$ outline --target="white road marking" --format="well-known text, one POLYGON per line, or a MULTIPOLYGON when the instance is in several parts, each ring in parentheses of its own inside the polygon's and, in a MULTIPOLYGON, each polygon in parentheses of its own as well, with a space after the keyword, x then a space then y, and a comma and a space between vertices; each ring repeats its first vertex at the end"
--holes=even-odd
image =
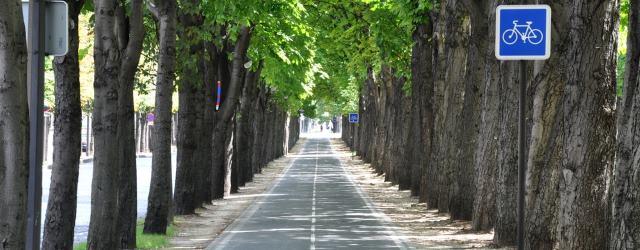
POLYGON ((311 234, 310 239, 311 243, 310 246, 310 250, 315 250, 315 246, 316 216, 316 191, 317 175, 319 156, 319 141, 316 146, 316 158, 314 172, 313 186, 312 195, 312 205, 311 226, 311 234))

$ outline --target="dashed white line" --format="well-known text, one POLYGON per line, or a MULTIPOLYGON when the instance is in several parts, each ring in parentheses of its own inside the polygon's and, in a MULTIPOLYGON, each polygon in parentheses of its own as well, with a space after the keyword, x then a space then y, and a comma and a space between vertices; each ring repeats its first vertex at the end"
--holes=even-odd
POLYGON ((314 170, 313 186, 312 195, 312 204, 311 225, 311 232, 310 239, 311 243, 310 246, 310 250, 314 250, 316 249, 315 244, 316 238, 315 240, 316 222, 316 194, 317 172, 318 168, 319 152, 319 141, 316 146, 316 158, 314 170))

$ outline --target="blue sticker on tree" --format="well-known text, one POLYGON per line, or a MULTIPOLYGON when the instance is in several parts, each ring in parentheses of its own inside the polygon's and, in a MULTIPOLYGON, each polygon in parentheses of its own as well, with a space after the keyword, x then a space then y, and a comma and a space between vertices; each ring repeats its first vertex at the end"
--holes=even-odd
POLYGON ((499 5, 496 10, 496 57, 501 60, 544 60, 550 58, 551 40, 551 8, 547 5, 499 5))

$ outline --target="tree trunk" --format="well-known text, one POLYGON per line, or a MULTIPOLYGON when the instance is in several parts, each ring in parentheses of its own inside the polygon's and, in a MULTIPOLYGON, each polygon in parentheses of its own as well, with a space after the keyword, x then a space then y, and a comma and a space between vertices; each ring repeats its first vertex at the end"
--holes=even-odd
POLYGON ((616 62, 617 54, 617 19, 618 1, 612 0, 599 2, 588 1, 573 4, 571 20, 572 27, 569 31, 570 46, 568 56, 563 58, 569 66, 565 71, 566 77, 565 94, 563 103, 564 125, 562 129, 564 145, 562 166, 560 178, 559 235, 559 247, 563 249, 603 249, 608 246, 609 234, 610 199, 608 188, 614 161, 615 127, 616 62), (583 72, 599 72, 594 74, 587 74, 583 72), (589 49, 594 47, 599 49, 589 49))
POLYGON ((51 113, 47 112, 45 112, 45 114, 43 118, 43 125, 44 129, 43 134, 43 161, 48 163, 49 159, 49 133, 51 126, 51 113))
POLYGON ((443 145, 446 138, 444 132, 446 127, 445 118, 446 111, 444 103, 445 91, 447 87, 445 74, 447 65, 451 65, 447 63, 447 46, 445 43, 445 25, 444 18, 446 11, 446 4, 440 4, 440 8, 431 15, 436 22, 434 28, 434 35, 433 39, 435 52, 434 53, 434 83, 433 106, 434 113, 433 116, 433 131, 432 151, 429 157, 429 163, 423 171, 423 188, 425 192, 423 200, 425 200, 429 209, 435 209, 439 208, 439 195, 441 191, 439 177, 442 174, 440 168, 442 167, 445 153, 443 145))
MULTIPOLYGON (((495 171, 493 191, 488 191, 494 200, 495 211, 492 216, 495 216, 494 232, 494 243, 498 245, 516 245, 517 200, 518 156, 518 124, 519 84, 518 62, 505 62, 489 66, 491 71, 499 71, 500 77, 493 82, 488 84, 487 88, 493 88, 487 92, 496 91, 492 95, 498 102, 496 111, 489 107, 490 112, 496 112, 496 114, 487 113, 490 119, 496 119, 489 125, 498 127, 492 132, 497 140, 496 145, 491 145, 491 150, 497 150, 495 162, 496 168, 489 171, 495 171)), ((530 101, 527 101, 527 121, 531 120, 531 108, 530 101)), ((527 122, 525 135, 531 134, 531 123, 527 122)), ((494 105, 493 100, 487 104, 494 105)), ((528 93, 532 94, 530 89, 528 93)))
POLYGON ((208 60, 204 57, 200 58, 199 68, 204 72, 204 85, 199 93, 199 106, 198 133, 200 137, 198 145, 198 158, 199 160, 197 168, 198 173, 197 188, 198 192, 197 197, 198 204, 211 204, 211 188, 212 154, 213 147, 212 140, 213 132, 210 126, 215 125, 215 95, 214 97, 217 74, 218 76, 216 61, 218 56, 216 52, 216 48, 210 43, 204 42, 204 46, 208 60))
POLYGON ((145 32, 142 17, 143 13, 142 9, 143 2, 132 1, 131 12, 131 17, 125 17, 126 10, 124 5, 120 10, 123 13, 116 19, 121 29, 129 25, 127 34, 121 31, 119 34, 121 41, 127 41, 127 47, 122 49, 122 58, 119 79, 118 122, 119 157, 120 173, 120 179, 118 203, 119 208, 118 217, 118 228, 120 248, 126 249, 135 248, 136 244, 137 204, 137 182, 135 136, 135 117, 133 93, 135 76, 138 67, 145 32))
POLYGON ((232 174, 233 158, 234 144, 233 144, 235 132, 235 121, 233 117, 229 124, 227 129, 228 133, 225 137, 224 145, 225 145, 223 166, 224 176, 224 197, 229 197, 232 191, 237 192, 237 187, 232 187, 232 174), (232 189, 236 189, 235 191, 232 189))
POLYGON ((44 236, 42 242, 42 249, 72 249, 74 241, 74 231, 76 215, 77 189, 78 184, 79 162, 81 151, 82 114, 80 98, 80 89, 78 51, 79 46, 78 25, 78 16, 85 1, 68 1, 70 22, 74 24, 69 26, 69 52, 64 56, 53 59, 53 65, 56 81, 55 96, 55 130, 54 134, 53 161, 46 216, 44 224, 44 236))
POLYGON ((0 249, 22 249, 25 245, 27 194, 28 160, 28 152, 29 143, 28 134, 29 128, 27 98, 27 62, 28 58, 26 41, 20 1, 15 0, 6 2, 0 10, 0 45, 0 74, 0 206, 0 249))
POLYGON ((155 104, 155 111, 156 119, 154 123, 154 137, 151 181, 148 201, 147 214, 145 220, 144 233, 151 234, 166 234, 166 230, 169 222, 168 219, 171 207, 172 200, 171 143, 172 114, 171 113, 175 62, 176 30, 176 12, 177 4, 175 0, 160 0, 156 2, 157 9, 151 10, 159 23, 158 35, 159 37, 158 62, 155 104))
MULTIPOLYGON (((375 143, 376 147, 375 152, 375 161, 371 161, 374 168, 378 174, 384 174, 384 158, 388 157, 385 151, 386 141, 386 128, 385 119, 387 111, 385 108, 386 99, 387 97, 386 93, 386 89, 384 86, 384 79, 374 79, 372 84, 375 98, 376 108, 376 132, 376 139, 375 143)), ((352 135, 356 135, 355 131, 353 131, 352 135)), ((373 75, 373 72, 369 73, 373 75)))
MULTIPOLYGON (((401 135, 402 141, 400 145, 398 145, 401 149, 402 153, 402 157, 398 159, 399 164, 397 171, 399 190, 410 190, 412 182, 411 177, 412 164, 413 164, 411 157, 412 150, 408 150, 414 145, 408 143, 414 136, 411 131, 412 121, 417 119, 412 114, 412 107, 411 96, 404 94, 401 101, 402 105, 402 109, 401 116, 399 120, 401 127, 399 133, 401 135)), ((408 81, 404 84, 410 84, 408 81)))
POLYGON ((412 75, 412 112, 414 116, 412 127, 412 132, 413 144, 408 147, 412 147, 411 182, 411 192, 413 196, 421 196, 420 202, 425 202, 424 195, 421 191, 421 184, 424 174, 425 166, 429 164, 428 157, 431 153, 431 149, 433 129, 433 82, 434 78, 433 73, 433 43, 431 39, 433 36, 433 23, 427 15, 422 15, 425 21, 417 26, 413 34, 414 46, 413 44, 411 65, 412 75))
POLYGON ((87 151, 86 149, 87 154, 86 155, 88 156, 93 154, 93 135, 92 118, 90 113, 88 113, 87 116, 87 123, 86 121, 87 130, 86 134, 87 140, 86 139, 87 147, 87 151))
MULTIPOLYGON (((532 109, 533 115, 531 137, 529 148, 527 168, 527 197, 525 202, 526 206, 526 225, 525 236, 528 249, 549 249, 553 248, 558 197, 558 186, 559 168, 561 157, 561 140, 553 131, 557 131, 562 124, 556 121, 562 115, 559 110, 563 89, 563 85, 560 79, 560 72, 554 70, 551 66, 545 76, 536 76, 535 81, 530 85, 535 86, 532 109)), ((559 57, 552 57, 548 64, 558 64, 559 57)), ((557 48, 557 43, 551 47, 557 48)))
MULTIPOLYGON (((176 173, 174 195, 174 211, 176 215, 185 215, 195 213, 195 209, 201 206, 205 199, 201 199, 202 183, 208 176, 202 176, 200 167, 207 163, 199 163, 201 142, 207 136, 201 136, 198 129, 200 125, 198 117, 202 115, 199 106, 198 99, 202 94, 202 86, 200 82, 204 77, 205 73, 201 63, 204 59, 205 51, 202 43, 198 43, 181 46, 177 43, 177 48, 181 49, 180 55, 190 59, 188 64, 180 63, 176 64, 177 70, 181 74, 179 86, 179 108, 177 116, 177 133, 176 137, 177 157, 176 173)), ((177 34, 180 39, 193 41, 197 39, 196 33, 184 31, 202 25, 203 19, 198 12, 192 12, 185 8, 178 8, 179 13, 177 34)), ((189 5, 197 6, 199 0, 190 0, 189 5)))
MULTIPOLYGON (((177 148, 177 165, 174 195, 175 209, 175 214, 179 215, 194 214, 196 207, 202 205, 197 202, 196 181, 198 177, 196 168, 197 164, 195 155, 198 139, 197 131, 195 130, 196 124, 196 103, 193 101, 199 90, 196 80, 188 77, 182 77, 179 90, 179 108, 177 148)), ((197 70, 190 70, 185 68, 182 75, 195 75, 197 70)))
POLYGON ((640 226, 637 221, 640 216, 640 177, 640 158, 636 157, 640 154, 640 104, 640 80, 639 76, 640 52, 640 39, 639 35, 640 21, 640 3, 636 1, 630 1, 630 6, 627 51, 623 95, 618 109, 617 128, 617 140, 615 168, 613 173, 612 198, 612 213, 609 249, 635 249, 640 248, 640 226))
POLYGON ((252 151, 251 163, 253 167, 253 173, 261 173, 262 165, 264 154, 264 149, 266 146, 265 140, 264 140, 266 132, 264 128, 266 109, 266 98, 267 87, 263 84, 261 84, 253 109, 253 113, 257 116, 254 123, 252 128, 254 136, 252 140, 252 144, 256 147, 252 151))
POLYGON ((135 246, 135 200, 135 160, 132 93, 126 93, 133 88, 133 81, 139 60, 144 32, 142 21, 142 1, 134 0, 131 4, 131 14, 127 17, 125 7, 116 2, 105 0, 95 0, 95 40, 94 51, 95 71, 94 90, 95 94, 94 127, 96 142, 92 188, 92 200, 91 219, 88 238, 88 249, 110 249, 135 246), (133 239, 129 236, 133 230, 133 239))
POLYGON ((557 34, 554 39, 554 57, 536 70, 537 74, 532 84, 538 87, 534 101, 534 115, 527 184, 528 192, 527 202, 528 210, 527 247, 533 249, 556 247, 563 249, 603 249, 608 245, 609 237, 608 227, 610 215, 609 206, 608 181, 613 162, 615 91, 616 19, 617 1, 577 2, 562 1, 552 3, 554 25, 558 30, 567 32, 557 34), (583 72, 598 72, 589 75, 583 72))
MULTIPOLYGON (((232 140, 227 140, 233 132, 232 119, 236 109, 236 105, 241 94, 243 83, 244 64, 246 59, 246 55, 251 37, 251 28, 244 26, 240 28, 240 32, 234 48, 233 59, 231 63, 231 73, 228 85, 228 90, 224 94, 224 99, 221 104, 221 110, 216 114, 215 123, 215 128, 213 142, 213 151, 212 188, 212 198, 217 199, 222 198, 230 192, 230 183, 231 173, 230 174, 232 160, 231 155, 233 151, 232 140)), ((227 69, 225 64, 218 65, 220 73, 227 69)), ((221 58, 225 58, 224 54, 221 58)))
POLYGON ((117 135, 118 129, 118 104, 119 84, 118 79, 120 67, 117 57, 120 53, 117 47, 117 38, 113 31, 115 24, 114 12, 120 8, 119 4, 104 0, 95 2, 95 33, 96 41, 94 46, 95 66, 94 92, 95 100, 93 127, 95 135, 96 150, 93 164, 92 199, 90 226, 88 240, 88 249, 110 249, 119 248, 118 217, 118 207, 119 165, 112 163, 119 158, 119 147, 117 135), (97 39, 103 36, 107 39, 97 39))
POLYGON ((485 78, 486 74, 486 58, 494 55, 488 55, 487 51, 494 45, 493 38, 488 35, 489 27, 493 27, 489 21, 487 14, 487 9, 493 9, 496 4, 464 1, 461 3, 468 13, 470 32, 467 56, 465 82, 461 122, 458 132, 456 160, 454 167, 455 171, 452 196, 451 213, 453 219, 473 220, 473 209, 476 189, 475 180, 475 152, 480 134, 483 94, 486 84, 485 78))
POLYGON ((251 122, 255 120, 255 116, 252 110, 255 102, 257 102, 258 92, 258 83, 260 79, 260 74, 262 66, 262 63, 260 63, 257 70, 247 72, 246 81, 243 92, 242 99, 239 110, 239 119, 236 120, 237 124, 237 132, 235 137, 237 142, 236 149, 238 169, 243 172, 243 178, 239 180, 241 186, 246 181, 252 181, 254 172, 252 166, 253 158, 253 153, 255 150, 255 145, 252 140, 255 136, 254 131, 252 128, 251 122))
POLYGON ((135 115, 135 140, 136 152, 140 152, 140 144, 141 138, 140 140, 141 130, 141 116, 140 112, 136 112, 135 115))
POLYGON ((457 157, 458 145, 463 138, 459 131, 462 131, 463 108, 465 93, 465 70, 468 57, 468 46, 469 20, 463 11, 462 4, 455 0, 448 0, 444 5, 444 10, 441 17, 445 23, 445 30, 444 34, 446 43, 445 48, 446 64, 442 65, 446 70, 445 73, 446 85, 442 104, 444 113, 441 121, 444 129, 440 130, 444 137, 441 141, 442 153, 438 162, 438 208, 440 212, 449 212, 451 208, 458 209, 457 205, 451 203, 457 190, 462 188, 454 182, 460 171, 457 161, 457 157))

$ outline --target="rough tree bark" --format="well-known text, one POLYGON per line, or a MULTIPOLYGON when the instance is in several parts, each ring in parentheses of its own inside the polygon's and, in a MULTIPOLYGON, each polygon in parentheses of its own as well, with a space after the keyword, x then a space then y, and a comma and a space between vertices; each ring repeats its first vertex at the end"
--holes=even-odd
POLYGON ((82 112, 80 98, 80 74, 78 54, 79 43, 78 28, 78 16, 85 1, 67 1, 69 8, 69 52, 65 56, 53 58, 53 67, 56 80, 55 95, 55 111, 53 161, 46 215, 44 225, 44 236, 42 242, 42 249, 73 249, 76 209, 79 162, 81 151, 82 112))
POLYGON ((640 90, 639 72, 640 68, 640 17, 640 3, 636 1, 630 1, 630 6, 627 51, 623 95, 618 107, 616 159, 613 176, 612 195, 612 213, 609 249, 635 249, 640 248, 640 211, 640 90))
POLYGON ((609 238, 608 228, 610 212, 608 187, 613 166, 615 138, 615 110, 618 0, 600 1, 573 2, 571 21, 572 27, 569 31, 570 42, 566 65, 576 65, 565 70, 566 77, 565 94, 563 103, 564 123, 562 130, 564 137, 564 155, 560 178, 559 235, 558 240, 560 249, 603 249, 607 247, 609 238), (587 75, 583 72, 594 72, 587 75))
POLYGON ((153 234, 165 234, 169 221, 168 222, 172 201, 171 154, 172 102, 173 86, 176 55, 176 12, 177 4, 175 0, 157 0, 155 6, 150 5, 150 9, 159 25, 158 32, 159 41, 157 79, 156 83, 155 112, 156 117, 154 129, 154 138, 152 165, 152 172, 147 211, 144 226, 144 233, 153 234))
POLYGON ((251 122, 256 118, 252 110, 255 101, 257 101, 258 90, 258 83, 260 79, 260 74, 262 66, 262 63, 260 63, 257 70, 247 72, 246 81, 244 88, 239 111, 239 119, 236 120, 237 124, 236 143, 237 162, 238 170, 243 172, 242 179, 238 180, 241 186, 247 181, 252 181, 253 178, 252 157, 255 150, 255 145, 252 140, 255 135, 252 129, 251 122))
POLYGON ((135 159, 132 93, 127 93, 132 87, 140 55, 144 33, 142 21, 142 0, 132 0, 131 5, 130 16, 125 15, 129 12, 119 1, 105 0, 95 0, 95 41, 94 45, 95 77, 94 83, 95 103, 93 124, 95 136, 96 149, 93 172, 91 218, 88 237, 88 249, 110 249, 135 246, 136 200, 135 191, 135 159), (133 230, 133 238, 130 237, 133 230))
POLYGON ((253 173, 261 173, 264 143, 264 136, 266 132, 263 128, 264 127, 266 106, 266 97, 267 87, 263 84, 261 84, 253 108, 253 112, 256 117, 252 126, 253 134, 252 140, 252 144, 255 147, 252 151, 251 164, 253 173))
POLYGON ((603 249, 607 247, 609 239, 610 198, 607 189, 613 163, 613 147, 615 139, 615 79, 617 2, 616 0, 601 1, 554 1, 551 6, 554 11, 554 47, 557 53, 542 66, 532 84, 539 87, 534 100, 534 114, 527 183, 528 192, 527 203, 528 208, 527 239, 527 247, 533 249, 556 247, 562 249, 603 249))
MULTIPOLYGON (((134 80, 142 49, 142 45, 144 36, 144 27, 142 21, 142 7, 137 6, 138 3, 133 3, 132 7, 133 14, 129 17, 125 17, 125 6, 121 7, 119 17, 116 22, 120 28, 118 28, 118 35, 121 42, 127 41, 127 48, 122 50, 122 58, 121 69, 119 77, 118 114, 118 129, 120 177, 120 181, 118 203, 119 208, 118 217, 118 230, 121 248, 135 248, 136 244, 137 202, 137 182, 135 136, 135 115, 133 95, 134 89, 134 80), (139 10, 133 8, 141 8, 139 10)), ((122 48, 126 47, 123 42, 122 48)))
MULTIPOLYGON (((203 68, 199 66, 199 62, 203 60, 204 49, 202 43, 180 45, 181 53, 196 63, 178 64, 176 66, 181 75, 179 86, 179 105, 176 141, 177 153, 176 174, 174 196, 174 211, 176 215, 185 215, 195 213, 195 209, 202 205, 203 199, 200 199, 198 187, 201 178, 198 159, 198 148, 201 137, 198 133, 198 117, 200 111, 198 107, 197 99, 200 94, 202 86, 200 80, 203 76, 203 68)), ((192 41, 196 39, 196 34, 192 32, 185 32, 189 29, 202 25, 203 20, 199 13, 193 13, 184 8, 180 8, 177 33, 178 37, 187 41, 192 41)), ((190 0, 188 6, 196 6, 199 0, 190 0)))
MULTIPOLYGON (((401 124, 399 133, 402 139, 402 144, 397 146, 404 148, 400 159, 399 157, 399 165, 397 171, 399 190, 410 190, 412 182, 411 174, 412 172, 412 165, 414 164, 412 155, 414 151, 409 149, 413 147, 413 141, 418 141, 415 137, 411 130, 414 120, 418 120, 412 112, 412 96, 405 94, 402 97, 401 103, 403 112, 401 112, 400 123, 401 124)), ((404 84, 412 84, 407 82, 404 84)), ((416 149, 420 149, 419 145, 416 149)))
POLYGON ((469 30, 465 78, 464 83, 461 123, 458 127, 457 152, 453 166, 455 173, 452 188, 452 194, 450 208, 452 219, 473 220, 473 208, 476 189, 475 183, 475 151, 480 133, 483 93, 486 83, 485 79, 486 73, 487 48, 494 44, 492 37, 488 36, 488 27, 493 27, 488 21, 485 9, 494 8, 494 5, 487 5, 486 1, 481 2, 463 1, 461 3, 467 16, 463 22, 465 26, 468 19, 469 30))
POLYGON ((414 114, 417 114, 412 130, 415 141, 412 146, 411 184, 411 191, 412 195, 421 197, 420 201, 425 203, 424 195, 421 191, 421 185, 426 185, 422 181, 426 164, 430 164, 427 157, 431 154, 431 150, 433 131, 433 71, 433 44, 431 40, 433 36, 433 23, 426 14, 422 17, 425 21, 417 26, 413 34, 414 45, 412 51, 412 109, 414 114))
MULTIPOLYGON (((375 97, 376 115, 375 129, 376 133, 375 142, 375 159, 371 161, 374 168, 378 174, 383 174, 385 166, 385 157, 389 157, 385 150, 386 142, 386 128, 385 119, 387 111, 385 105, 387 96, 386 89, 384 85, 384 79, 375 77, 372 69, 369 70, 373 92, 375 97)), ((358 131, 354 126, 352 126, 353 134, 355 137, 358 131)))
POLYGON ((444 34, 446 63, 440 66, 445 68, 444 78, 447 82, 445 87, 442 112, 444 110, 442 121, 443 130, 439 130, 444 137, 438 147, 442 147, 442 153, 438 162, 438 208, 440 212, 449 212, 452 207, 452 200, 456 191, 457 185, 453 185, 459 169, 457 162, 457 152, 458 148, 457 144, 463 139, 460 133, 463 119, 462 115, 464 99, 466 63, 468 58, 468 48, 469 20, 461 3, 456 0, 448 0, 443 5, 444 11, 441 12, 442 16, 440 17, 445 26, 444 34))
POLYGON ((20 1, 13 0, 7 2, 0 10, 0 249, 20 249, 25 247, 27 187, 28 165, 28 133, 27 84, 27 62, 28 58, 24 27, 20 1))
POLYGON ((483 42, 483 50, 486 50, 483 58, 479 58, 485 64, 485 77, 480 80, 484 81, 484 88, 480 89, 482 96, 480 107, 481 120, 479 137, 477 139, 474 164, 475 168, 475 180, 476 192, 474 202, 472 221, 472 228, 475 230, 489 230, 494 226, 496 201, 495 186, 497 168, 497 164, 499 125, 499 107, 500 103, 499 94, 501 90, 499 83, 499 64, 493 55, 494 51, 492 42, 486 40, 494 36, 494 29, 491 25, 495 20, 495 7, 496 1, 489 1, 477 7, 482 9, 474 13, 472 25, 475 32, 483 32, 486 34, 480 36, 483 42), (482 25, 483 30, 479 30, 482 25))
POLYGON ((209 42, 203 42, 206 53, 199 64, 199 66, 204 73, 203 86, 200 91, 198 97, 199 108, 197 130, 200 136, 197 149, 198 166, 196 167, 198 172, 196 180, 197 186, 196 190, 198 190, 196 197, 198 204, 211 204, 211 182, 212 146, 212 139, 213 131, 209 128, 214 124, 215 110, 215 96, 211 93, 215 93, 216 85, 217 70, 216 59, 217 55, 215 46, 209 42))
MULTIPOLYGON (((491 70, 499 71, 500 75, 496 82, 491 84, 497 87, 495 99, 499 102, 497 112, 496 119, 497 129, 493 133, 497 139, 497 144, 491 146, 495 146, 497 150, 497 157, 495 160, 496 168, 494 174, 495 188, 492 192, 495 200, 495 206, 494 243, 498 245, 512 245, 516 244, 517 200, 518 152, 518 123, 519 87, 519 67, 518 63, 510 62, 505 62, 493 65, 500 68, 491 70)), ((525 135, 530 134, 531 122, 530 116, 531 110, 531 99, 527 103, 527 123, 525 135)), ((528 93, 532 94, 531 88, 528 88, 528 93)))
POLYGON ((434 58, 434 86, 433 103, 434 117, 432 149, 431 155, 428 156, 430 164, 426 165, 423 171, 424 178, 422 188, 425 191, 423 200, 425 200, 428 208, 433 209, 439 208, 439 198, 441 190, 438 177, 442 174, 440 170, 443 164, 445 151, 443 145, 445 141, 445 132, 446 125, 445 121, 446 107, 444 104, 445 98, 445 92, 447 87, 446 80, 446 71, 448 46, 445 42, 445 36, 446 28, 444 20, 446 13, 446 4, 441 3, 438 10, 434 10, 433 18, 434 22, 434 58))
MULTIPOLYGON (((193 101, 199 90, 198 84, 195 79, 189 79, 185 76, 180 83, 179 92, 179 99, 177 147, 177 164, 174 197, 174 207, 176 215, 183 215, 195 213, 195 209, 201 205, 197 199, 196 181, 197 177, 196 161, 195 152, 197 147, 198 137, 197 132, 194 128, 196 127, 196 103, 193 101)), ((183 69, 182 75, 193 75, 198 74, 196 70, 183 69)))

